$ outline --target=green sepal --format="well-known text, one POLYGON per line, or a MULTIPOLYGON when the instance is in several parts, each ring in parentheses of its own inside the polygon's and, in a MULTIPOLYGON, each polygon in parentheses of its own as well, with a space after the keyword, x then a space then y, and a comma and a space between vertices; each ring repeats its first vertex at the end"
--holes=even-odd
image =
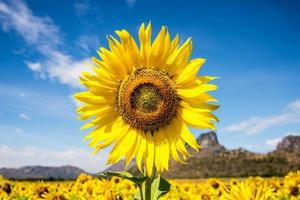
POLYGON ((139 191, 135 192, 134 195, 133 199, 136 200, 141 200, 145 199, 144 195, 144 191, 142 188, 143 194, 143 198, 141 198, 141 195, 139 191))
POLYGON ((126 179, 129 180, 139 186, 141 186, 143 183, 147 178, 148 177, 140 176, 142 177, 137 177, 128 172, 124 171, 118 171, 114 172, 112 171, 108 171, 106 172, 105 172, 101 174, 100 173, 100 177, 107 178, 112 178, 113 176, 126 179))
POLYGON ((171 184, 165 179, 160 176, 155 179, 154 180, 151 185, 151 200, 157 200, 163 195, 169 192, 171 187, 171 184))

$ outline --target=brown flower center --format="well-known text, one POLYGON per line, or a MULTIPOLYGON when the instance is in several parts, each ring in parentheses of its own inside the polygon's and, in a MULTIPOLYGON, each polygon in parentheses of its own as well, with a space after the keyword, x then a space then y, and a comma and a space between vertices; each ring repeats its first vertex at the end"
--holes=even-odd
POLYGON ((165 74, 159 71, 152 69, 141 69, 136 71, 123 80, 120 87, 118 95, 118 109, 120 113, 126 122, 127 123, 136 128, 141 129, 145 131, 149 131, 153 132, 157 129, 167 124, 172 118, 176 113, 177 108, 179 99, 175 91, 174 84, 172 80, 165 74))
POLYGON ((292 187, 290 193, 292 196, 298 196, 299 194, 299 188, 297 187, 292 187))
POLYGON ((160 93, 159 89, 154 85, 150 83, 146 83, 138 86, 135 90, 132 95, 132 105, 135 109, 139 109, 141 112, 148 113, 154 112, 158 109, 162 102, 162 96, 160 93))
POLYGON ((203 194, 201 198, 203 200, 210 200, 210 196, 206 194, 203 194))

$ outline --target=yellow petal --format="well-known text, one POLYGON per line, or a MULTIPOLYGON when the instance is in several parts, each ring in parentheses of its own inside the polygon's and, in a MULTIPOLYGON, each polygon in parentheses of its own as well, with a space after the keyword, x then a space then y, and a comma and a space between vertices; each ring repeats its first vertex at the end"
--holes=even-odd
POLYGON ((94 57, 92 57, 92 60, 96 67, 93 67, 93 71, 98 75, 100 79, 104 79, 106 83, 107 81, 111 82, 114 82, 118 80, 118 75, 115 71, 115 69, 110 68, 106 63, 94 57))
POLYGON ((170 52, 173 52, 178 49, 180 40, 179 34, 176 34, 175 38, 172 40, 170 48, 170 52))
POLYGON ((181 134, 182 139, 189 145, 194 149, 198 152, 200 147, 192 133, 191 133, 185 124, 181 125, 183 126, 181 134))
MULTIPOLYGON (((181 138, 179 134, 179 136, 175 135, 174 140, 176 148, 182 155, 183 157, 183 159, 184 161, 186 157, 190 155, 189 154, 186 148, 185 143, 181 138)), ((169 126, 171 133, 178 133, 180 134, 182 130, 182 128, 181 124, 177 123, 178 120, 181 120, 179 119, 174 118, 171 122, 170 127, 169 126)))
POLYGON ((191 38, 188 38, 184 44, 177 50, 174 51, 169 57, 167 61, 168 71, 169 75, 172 76, 175 74, 179 74, 183 69, 183 66, 186 66, 190 57, 192 50, 192 45, 191 38))
POLYGON ((146 152, 147 143, 146 139, 146 135, 142 132, 140 136, 139 147, 139 148, 136 154, 136 162, 137 166, 142 173, 143 173, 142 164, 142 160, 146 152))
POLYGON ((217 79, 219 77, 205 76, 201 76, 197 77, 196 81, 198 84, 202 84, 207 83, 210 81, 217 79))
MULTIPOLYGON (((117 122, 117 120, 121 117, 118 117, 119 115, 120 114, 114 111, 108 110, 107 112, 103 112, 101 115, 96 117, 86 124, 90 124, 96 127, 96 129, 103 128, 101 127, 106 126, 108 127, 109 124, 113 122, 117 122)), ((81 130, 86 128, 82 127, 81 126, 81 130)), ((108 128, 106 128, 107 129, 108 131, 108 128)))
MULTIPOLYGON (((126 49, 125 51, 125 46, 126 44, 122 43, 124 44, 119 43, 116 39, 111 36, 107 36, 107 38, 112 54, 116 55, 117 59, 118 59, 118 63, 121 63, 122 67, 123 67, 125 72, 130 73, 132 72, 133 68, 131 61, 131 57, 128 55, 126 49)), ((123 37, 123 31, 116 31, 116 33, 122 37, 123 37)), ((123 41, 124 43, 124 40, 123 41)))
POLYGON ((185 97, 196 97, 203 93, 214 90, 218 89, 217 88, 217 86, 212 84, 194 84, 193 87, 185 88, 183 89, 179 88, 178 87, 177 92, 179 96, 184 98, 185 97))
POLYGON ((105 140, 112 140, 116 138, 116 137, 120 137, 125 126, 124 123, 120 117, 119 117, 112 121, 111 121, 107 123, 99 128, 98 127, 89 133, 85 138, 85 140, 90 139, 91 139, 89 145, 93 147, 97 146, 99 143, 104 141, 105 140), (110 131, 113 130, 115 131, 110 131))
POLYGON ((171 143, 170 145, 170 149, 172 157, 175 161, 182 163, 184 163, 180 157, 179 156, 177 150, 176 144, 175 143, 171 143))
POLYGON ((158 174, 160 174, 164 171, 162 170, 168 170, 169 162, 169 157, 170 151, 169 144, 166 142, 165 142, 161 144, 156 147, 156 154, 158 158, 156 158, 157 162, 161 162, 161 166, 160 168, 162 169, 158 170, 158 174))
POLYGON ((94 152, 92 153, 94 154, 98 153, 101 150, 109 146, 113 143, 120 138, 122 138, 124 135, 124 131, 120 132, 115 132, 108 137, 110 138, 105 139, 104 142, 97 144, 96 143, 99 143, 94 139, 95 143, 92 143, 93 141, 89 144, 90 146, 95 148, 94 152))
POLYGON ((153 171, 154 157, 155 154, 154 143, 151 135, 147 133, 147 145, 146 154, 144 158, 145 161, 146 171, 147 176, 151 176, 153 171))
POLYGON ((145 31, 144 24, 142 24, 139 30, 140 49, 141 65, 141 67, 147 67, 149 63, 149 55, 151 51, 151 38, 152 30, 151 23, 149 23, 145 31))
POLYGON ((90 104, 99 105, 103 105, 112 104, 112 101, 102 96, 97 95, 92 93, 89 91, 83 91, 85 92, 80 92, 75 94, 74 97, 75 98, 79 101, 90 104))
POLYGON ((118 139, 115 144, 109 155, 108 162, 109 163, 114 164, 118 162, 130 149, 135 142, 136 138, 136 130, 135 130, 130 127, 124 129, 124 137, 118 139))
POLYGON ((165 57, 165 53, 166 54, 170 44, 170 41, 168 44, 166 41, 166 37, 167 39, 169 34, 167 32, 166 27, 162 26, 161 30, 158 35, 154 41, 152 45, 151 50, 150 60, 149 67, 151 67, 159 69, 164 65, 165 65, 164 61, 165 57))
MULTIPOLYGON (((99 84, 109 88, 112 89, 117 89, 118 83, 115 79, 115 76, 114 78, 110 76, 108 77, 103 77, 103 73, 106 73, 105 70, 97 68, 98 67, 93 67, 91 68, 95 71, 95 75, 88 72, 82 72, 82 74, 85 80, 82 81, 90 81, 95 82, 99 84)), ((81 78, 80 78, 81 80, 83 79, 81 78)))
POLYGON ((169 147, 172 158, 178 162, 183 163, 184 163, 179 156, 177 150, 176 144, 176 140, 180 139, 180 130, 177 130, 178 133, 174 132, 171 131, 175 129, 170 128, 171 125, 172 127, 172 121, 171 124, 167 126, 165 126, 161 128, 162 130, 166 135, 169 141, 169 147))
POLYGON ((176 142, 176 147, 181 154, 183 158, 183 160, 186 160, 186 157, 190 156, 189 155, 189 154, 186 148, 185 143, 182 139, 178 139, 176 142))
POLYGON ((215 125, 203 116, 202 113, 194 112, 192 110, 183 108, 184 107, 179 106, 178 111, 179 116, 182 117, 183 120, 191 126, 195 128, 212 129, 214 130, 215 129, 215 125))
POLYGON ((140 142, 140 136, 141 132, 139 131, 137 131, 136 134, 136 138, 132 147, 133 148, 130 148, 128 152, 125 153, 125 168, 126 170, 128 166, 131 162, 133 158, 138 150, 140 142))
POLYGON ((211 105, 203 103, 202 106, 203 107, 197 107, 199 108, 192 107, 188 104, 185 102, 181 101, 180 104, 183 108, 189 110, 190 112, 197 113, 201 114, 203 117, 208 119, 211 120, 219 122, 218 118, 212 114, 211 115, 211 111, 218 108, 218 106, 216 105, 211 105))
POLYGON ((195 79, 200 68, 204 63, 205 61, 206 60, 202 58, 198 58, 189 62, 186 67, 183 68, 182 72, 175 76, 173 80, 175 81, 176 85, 183 85, 187 83, 191 83, 191 82, 195 81, 195 79))
POLYGON ((107 64, 109 66, 109 70, 114 72, 119 79, 122 80, 127 73, 127 69, 125 65, 121 62, 117 55, 102 47, 100 49, 101 53, 100 51, 99 55, 103 62, 107 64))
MULTIPOLYGON (((85 120, 91 117, 96 116, 100 116, 108 112, 114 112, 114 108, 109 106, 105 106, 97 109, 93 109, 85 111, 79 110, 81 111, 77 111, 80 113, 79 119, 81 120, 85 120)), ((80 106, 79 109, 81 108, 80 106)))
POLYGON ((216 105, 204 103, 200 101, 201 102, 197 102, 197 104, 189 104, 189 101, 185 101, 187 100, 185 98, 184 101, 179 102, 181 103, 179 104, 183 107, 187 109, 191 109, 195 112, 210 112, 215 110, 220 107, 218 106, 220 105, 216 105))
POLYGON ((128 56, 126 60, 130 61, 130 64, 133 66, 128 66, 132 68, 137 67, 141 64, 140 63, 139 49, 135 41, 131 35, 130 34, 130 33, 125 30, 121 30, 123 31, 116 31, 117 35, 120 37, 121 43, 122 44, 123 44, 124 51, 128 56))
POLYGON ((155 163, 159 176, 163 171, 164 170, 168 170, 169 157, 170 151, 169 144, 170 140, 169 140, 164 128, 161 128, 160 130, 154 133, 155 150, 155 163))
POLYGON ((118 89, 115 87, 110 87, 109 85, 100 83, 100 82, 93 81, 85 79, 82 77, 80 77, 80 82, 84 85, 92 92, 99 94, 107 94, 116 93, 114 92, 118 89))
POLYGON ((212 96, 206 93, 202 93, 197 96, 193 97, 185 97, 181 96, 184 102, 188 103, 191 107, 202 108, 204 103, 205 104, 212 106, 211 109, 214 110, 218 108, 218 105, 207 104, 206 102, 217 102, 217 100, 212 96))

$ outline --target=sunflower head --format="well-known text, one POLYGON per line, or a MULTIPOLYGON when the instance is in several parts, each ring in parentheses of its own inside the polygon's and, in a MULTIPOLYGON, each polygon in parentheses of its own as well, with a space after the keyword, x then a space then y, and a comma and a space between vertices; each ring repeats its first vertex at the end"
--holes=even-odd
POLYGON ((213 121, 219 120, 211 112, 219 107, 209 103, 217 100, 206 92, 217 89, 215 85, 207 83, 215 77, 203 76, 198 77, 197 73, 206 59, 198 58, 190 60, 192 49, 191 39, 186 40, 181 46, 179 42, 179 35, 172 39, 167 29, 163 26, 155 39, 151 40, 152 30, 150 22, 146 28, 143 23, 139 30, 139 46, 126 30, 115 31, 120 39, 116 39, 112 36, 107 37, 109 49, 101 47, 98 53, 100 59, 96 58, 92 59, 95 64, 92 68, 94 73, 83 72, 80 81, 88 90, 75 94, 75 97, 84 104, 78 108, 79 118, 83 120, 91 120, 81 128, 95 127, 85 139, 90 139, 90 146, 94 147, 96 152, 113 144, 107 163, 113 164, 125 157, 126 167, 134 157, 138 168, 148 175, 152 174, 153 165, 155 166, 159 174, 168 168, 169 156, 182 163, 189 154, 186 148, 186 143, 198 151, 199 146, 188 127, 208 129, 215 129, 213 121), (146 170, 142 169, 144 165, 146 170))
POLYGON ((133 127, 143 130, 145 132, 149 131, 153 133, 154 131, 167 124, 172 118, 175 115, 179 100, 172 82, 170 78, 165 74, 156 70, 145 68, 137 70, 132 74, 122 81, 119 92, 118 97, 118 108, 120 113, 123 117, 125 121, 133 127))

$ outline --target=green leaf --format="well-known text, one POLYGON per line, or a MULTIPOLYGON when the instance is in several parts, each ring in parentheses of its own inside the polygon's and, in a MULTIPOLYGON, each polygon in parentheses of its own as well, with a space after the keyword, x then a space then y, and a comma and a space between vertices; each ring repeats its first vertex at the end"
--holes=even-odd
POLYGON ((69 199, 72 200, 80 200, 79 197, 74 194, 72 194, 69 199))
MULTIPOLYGON (((134 198, 133 196, 134 200, 142 200, 142 199, 141 195, 139 191, 138 191, 134 193, 134 198)), ((143 198, 144 200, 144 195, 143 198)))
POLYGON ((15 199, 20 200, 27 200, 28 198, 24 196, 19 196, 15 199))
POLYGON ((161 177, 157 177, 152 183, 151 188, 151 199, 153 200, 157 200, 163 195, 169 192, 170 190, 171 184, 165 179, 161 177))
POLYGON ((106 178, 110 178, 114 176, 122 178, 129 180, 138 185, 141 186, 143 182, 148 178, 146 177, 137 177, 128 172, 124 171, 119 171, 115 172, 111 171, 106 171, 108 172, 105 172, 101 174, 100 173, 100 177, 106 178))

